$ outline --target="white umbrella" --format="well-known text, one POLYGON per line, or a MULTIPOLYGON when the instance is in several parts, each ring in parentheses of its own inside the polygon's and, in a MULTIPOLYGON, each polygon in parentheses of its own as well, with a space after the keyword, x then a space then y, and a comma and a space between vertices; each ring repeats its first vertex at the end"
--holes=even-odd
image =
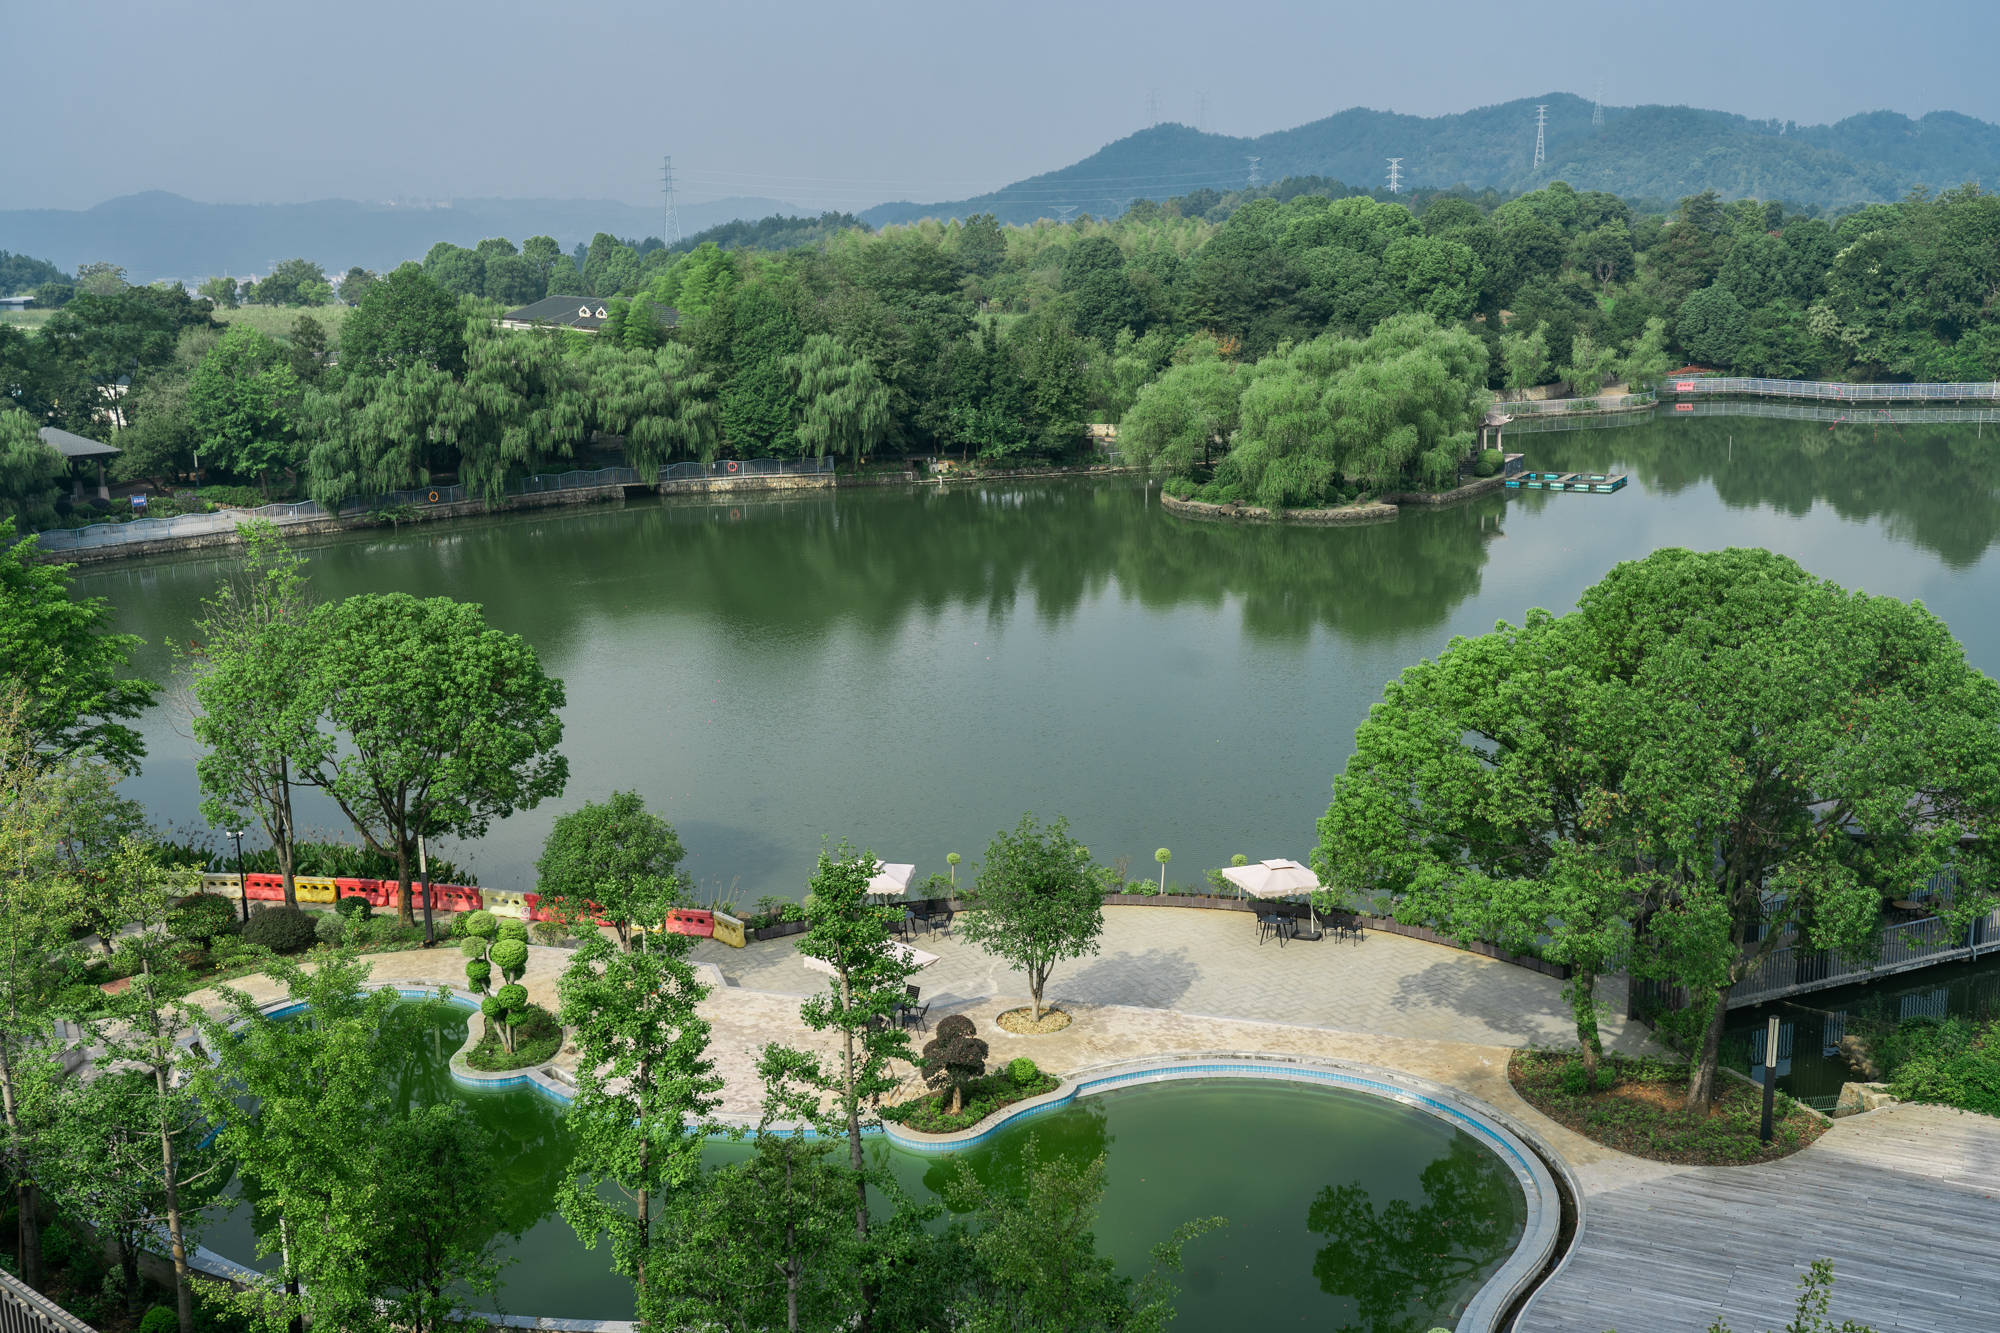
POLYGON ((1222 875, 1249 895, 1260 899, 1292 897, 1301 894, 1307 894, 1313 932, 1317 934, 1316 909, 1312 906, 1310 894, 1322 886, 1310 868, 1290 859, 1272 859, 1222 868, 1222 875))
MULTIPOLYGON (((906 965, 919 969, 925 968, 939 960, 939 956, 893 940, 890 946, 898 959, 906 965)), ((838 975, 832 963, 815 956, 801 955, 802 961, 808 969, 828 975, 838 975)))
POLYGON ((878 873, 871 877, 866 889, 866 894, 871 897, 896 897, 906 893, 915 868, 914 864, 882 864, 878 873))

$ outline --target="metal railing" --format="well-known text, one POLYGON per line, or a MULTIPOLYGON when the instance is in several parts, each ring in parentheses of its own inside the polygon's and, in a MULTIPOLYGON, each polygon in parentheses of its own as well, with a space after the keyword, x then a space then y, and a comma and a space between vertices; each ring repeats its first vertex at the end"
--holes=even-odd
POLYGON ((66 1311, 9 1273, 0 1269, 0 1333, 95 1333, 91 1326, 66 1311))
POLYGON ((661 468, 656 479, 661 482, 696 479, 725 479, 742 476, 791 475, 819 475, 834 472, 837 461, 829 455, 810 459, 765 458, 742 460, 719 460, 714 462, 684 461, 661 468))
POLYGON ((1964 958, 1977 958, 1981 952, 2000 948, 2000 910, 1973 921, 1969 927, 1953 930, 1943 918, 1929 917, 1885 927, 1876 932, 1873 951, 1820 950, 1790 945, 1779 947, 1730 989, 1729 1006, 1737 1007, 1871 977, 1964 958))
POLYGON ((2000 381, 1890 384, 1860 384, 1772 379, 1699 376, 1678 376, 1663 381, 1662 390, 1685 396, 1729 395, 1813 399, 1852 402, 2000 400, 2000 381))
POLYGON ((1750 417, 1809 421, 1830 424, 1955 424, 2000 423, 2000 407, 1873 406, 1824 404, 1799 402, 1737 401, 1719 400, 1680 401, 1672 405, 1672 415, 1706 417, 1750 417))

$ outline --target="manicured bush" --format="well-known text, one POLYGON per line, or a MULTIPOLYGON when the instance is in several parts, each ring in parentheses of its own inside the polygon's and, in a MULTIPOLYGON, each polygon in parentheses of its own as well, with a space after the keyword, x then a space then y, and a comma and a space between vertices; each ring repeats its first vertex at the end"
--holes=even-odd
POLYGON ((563 1034, 553 1015, 539 1006, 528 1005, 516 1016, 512 1031, 513 1049, 508 1051, 497 1032, 490 1032, 467 1054, 467 1063, 473 1069, 485 1072, 497 1072, 534 1066, 553 1058, 561 1047, 563 1034))
POLYGON ((295 953, 310 948, 316 938, 316 925, 312 915, 299 908, 277 906, 255 911, 241 933, 245 941, 279 954, 295 953))
POLYGON ((155 1305, 147 1310, 138 1325, 138 1333, 178 1333, 178 1317, 174 1309, 165 1306, 155 1305))
POLYGON ((492 939, 498 930, 498 919, 489 911, 480 909, 463 915, 456 924, 462 927, 462 933, 466 936, 481 939, 492 939))
POLYGON ((361 921, 368 921, 373 916, 373 905, 362 895, 347 895, 339 897, 335 905, 335 912, 343 920, 357 919, 361 921))
POLYGON ((1018 1086, 1026 1086, 1037 1082, 1042 1075, 1033 1060, 1027 1057, 1018 1057, 1008 1064, 1008 1076, 1018 1086))
POLYGON ((483 958, 476 958, 468 961, 465 970, 469 985, 477 992, 483 993, 491 977, 492 970, 490 962, 483 958))
POLYGON ((523 940, 504 938, 492 944, 489 955, 491 961, 504 973, 516 976, 525 965, 528 955, 528 947, 523 940))
POLYGON ((175 939, 206 947, 219 936, 236 933, 238 926, 238 905, 222 897, 210 894, 194 894, 181 899, 170 912, 167 921, 168 933, 175 939))
POLYGON ((503 1009, 510 1011, 524 1009, 527 1003, 527 993, 524 987, 514 982, 501 987, 494 996, 503 1009))
POLYGON ((337 915, 319 915, 315 921, 315 936, 319 942, 337 946, 342 940, 347 928, 342 918, 337 915))
POLYGON ((1486 478, 1498 474, 1504 466, 1504 452, 1496 449, 1487 449, 1480 452, 1473 469, 1476 476, 1486 478))
POLYGON ((936 1028, 936 1037, 922 1049, 921 1063, 926 1081, 940 1092, 940 1101, 948 1092, 950 1105, 942 1108, 948 1115, 961 1112, 964 1090, 968 1084, 984 1076, 988 1048, 986 1043, 975 1035, 976 1025, 963 1014, 952 1014, 940 1020, 936 1028))
POLYGON ((529 922, 516 918, 504 918, 497 921, 497 938, 501 940, 526 942, 529 937, 529 922))

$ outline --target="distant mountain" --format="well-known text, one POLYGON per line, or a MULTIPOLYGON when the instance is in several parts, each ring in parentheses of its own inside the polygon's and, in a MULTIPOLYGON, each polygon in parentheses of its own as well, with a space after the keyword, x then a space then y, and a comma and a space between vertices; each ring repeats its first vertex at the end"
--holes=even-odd
POLYGON ((1894 199, 1919 184, 1940 190, 1969 180, 2000 184, 2000 127, 1955 113, 1933 113, 1916 120, 1885 111, 1854 116, 1829 126, 1804 127, 1685 107, 1604 108, 1604 126, 1594 127, 1590 100, 1555 93, 1456 114, 1426 118, 1355 108, 1300 127, 1251 138, 1207 134, 1179 124, 1157 125, 1114 142, 1079 162, 970 199, 936 203, 890 202, 862 212, 872 225, 991 211, 1005 223, 1078 212, 1117 214, 1135 198, 1166 199, 1206 188, 1229 191, 1248 183, 1252 156, 1264 183, 1292 176, 1323 176, 1370 188, 1383 183, 1389 157, 1400 158, 1404 186, 1532 189, 1555 179, 1631 197, 1671 201, 1709 187, 1729 197, 1750 196, 1833 206, 1894 199), (1533 168, 1536 105, 1548 107, 1544 167, 1533 168))
MULTIPOLYGON (((204 204, 168 192, 152 191, 113 199, 86 210, 0 210, 0 249, 50 260, 66 271, 100 259, 122 265, 135 283, 170 277, 192 281, 216 274, 263 275, 278 261, 301 255, 336 273, 356 264, 382 272, 407 259, 419 259, 439 240, 469 246, 486 237, 504 236, 518 244, 529 235, 550 234, 567 250, 601 231, 632 240, 662 232, 662 211, 610 201, 542 199, 464 199, 436 205, 403 206, 335 200, 283 205, 204 204)), ((682 205, 678 211, 683 232, 694 232, 736 220, 802 210, 780 199, 734 197, 712 203, 682 205)))

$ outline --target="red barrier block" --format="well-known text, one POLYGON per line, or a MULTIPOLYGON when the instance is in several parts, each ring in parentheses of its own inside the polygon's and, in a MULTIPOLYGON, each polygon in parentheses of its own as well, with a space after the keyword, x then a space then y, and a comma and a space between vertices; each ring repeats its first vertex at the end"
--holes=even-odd
POLYGON ((714 915, 712 911, 697 909, 681 909, 671 911, 663 929, 670 932, 710 939, 714 933, 714 915))
POLYGON ((252 873, 245 876, 248 899, 267 901, 282 901, 284 897, 282 876, 272 874, 252 873))

